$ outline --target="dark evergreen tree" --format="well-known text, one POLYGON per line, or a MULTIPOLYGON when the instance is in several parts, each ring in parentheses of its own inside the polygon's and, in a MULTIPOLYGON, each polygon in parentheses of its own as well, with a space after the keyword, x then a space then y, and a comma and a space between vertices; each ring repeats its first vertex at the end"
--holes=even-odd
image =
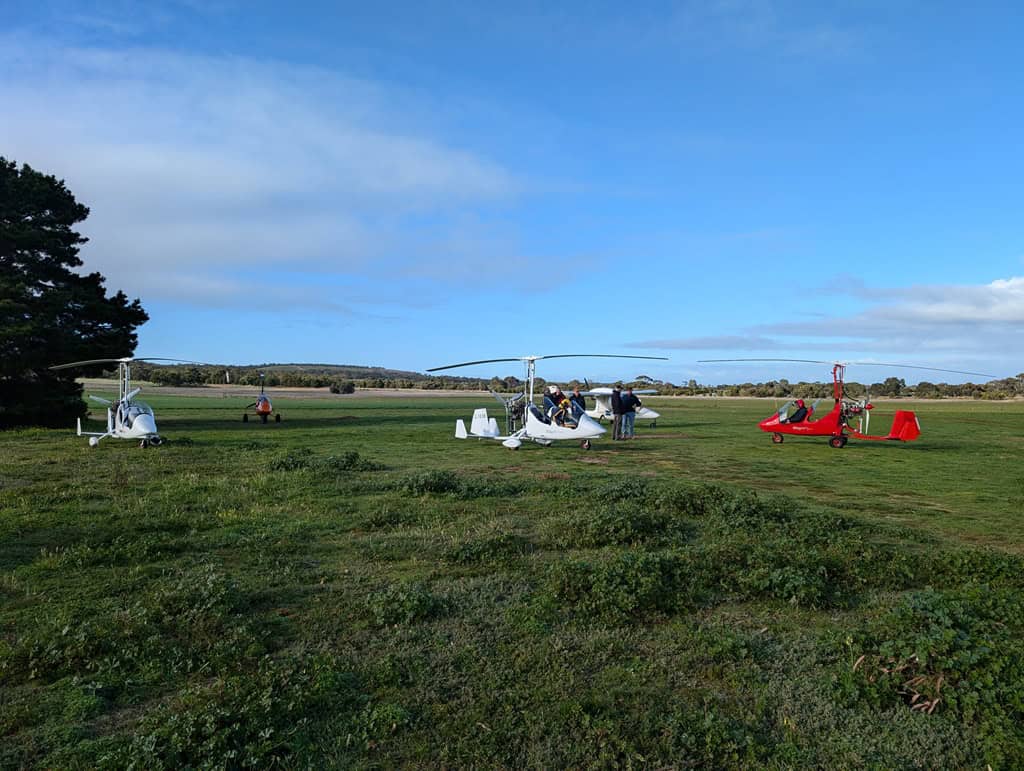
POLYGON ((122 291, 108 298, 100 273, 79 274, 73 270, 83 265, 78 255, 80 246, 88 240, 72 228, 87 217, 90 209, 77 202, 62 181, 0 156, 0 428, 22 425, 67 426, 86 413, 81 386, 74 381, 77 376, 100 373, 102 366, 84 370, 52 372, 48 366, 77 360, 130 356, 137 345, 136 328, 149 319, 138 300, 129 301, 122 291))

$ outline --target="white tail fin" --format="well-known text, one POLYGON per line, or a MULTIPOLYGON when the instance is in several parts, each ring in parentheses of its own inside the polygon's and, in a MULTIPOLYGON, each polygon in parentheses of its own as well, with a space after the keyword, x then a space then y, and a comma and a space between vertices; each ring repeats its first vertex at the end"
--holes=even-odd
POLYGON ((489 437, 498 435, 498 431, 496 423, 489 420, 486 408, 479 408, 474 411, 470 431, 472 435, 489 437))
POLYGON ((464 422, 462 419, 458 419, 456 423, 455 437, 461 439, 466 439, 468 436, 467 430, 464 422))
POLYGON ((500 432, 496 419, 492 417, 489 421, 488 427, 490 435, 494 436, 498 436, 500 432))

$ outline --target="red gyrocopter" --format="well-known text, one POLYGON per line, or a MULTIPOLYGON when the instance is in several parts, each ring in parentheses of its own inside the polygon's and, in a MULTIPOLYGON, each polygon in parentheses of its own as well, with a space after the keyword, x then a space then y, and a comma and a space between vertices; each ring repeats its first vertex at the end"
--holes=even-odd
MULTIPOLYGON (((246 409, 254 408, 256 415, 264 425, 267 423, 270 416, 273 412, 272 404, 268 396, 265 394, 264 387, 265 374, 260 372, 260 392, 255 402, 246 406, 246 409)), ((280 413, 274 413, 275 422, 281 422, 281 417, 280 413)), ((243 413, 243 422, 248 422, 249 418, 248 413, 243 413)))
MULTIPOLYGON (((901 364, 885 364, 877 362, 833 362, 814 360, 790 359, 749 358, 700 360, 700 363, 745 362, 789 362, 832 365, 834 406, 830 412, 817 419, 813 419, 816 404, 788 416, 789 401, 772 415, 758 424, 761 430, 770 433, 772 443, 782 444, 785 435, 812 436, 827 436, 829 445, 837 449, 845 446, 850 438, 880 441, 890 440, 907 442, 916 439, 921 433, 920 424, 915 413, 909 410, 897 410, 889 434, 882 436, 869 434, 870 411, 874 408, 868 395, 858 400, 847 398, 844 389, 845 369, 849 364, 906 368, 994 378, 995 376, 978 373, 901 364)), ((797 400, 802 408, 802 400, 797 400)))

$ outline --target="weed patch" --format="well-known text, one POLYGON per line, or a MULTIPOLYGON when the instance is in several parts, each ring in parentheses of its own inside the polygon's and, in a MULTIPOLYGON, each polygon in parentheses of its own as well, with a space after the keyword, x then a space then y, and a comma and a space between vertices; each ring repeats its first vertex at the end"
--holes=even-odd
POLYGON ((385 465, 361 457, 358 451, 351 450, 335 455, 320 457, 314 456, 308 448, 302 448, 288 451, 277 456, 268 463, 268 468, 273 471, 293 471, 307 469, 327 474, 348 471, 377 471, 385 469, 385 465))
POLYGON ((381 626, 409 624, 438 616, 444 609, 444 602, 432 593, 427 585, 421 582, 405 582, 391 585, 370 595, 367 600, 367 607, 375 622, 381 626))
POLYGON ((489 537, 469 540, 459 544, 449 550, 444 556, 447 561, 455 564, 470 565, 480 565, 493 562, 498 563, 508 563, 528 554, 534 550, 534 545, 527 539, 517 534, 507 533, 489 537))
POLYGON ((611 545, 634 545, 642 543, 682 542, 691 530, 683 520, 669 513, 633 501, 622 501, 614 504, 607 503, 580 509, 570 515, 564 523, 559 526, 561 533, 558 539, 563 545, 579 547, 597 547, 611 545))
POLYGON ((411 475, 401 480, 398 486, 404 493, 411 496, 438 495, 447 495, 464 500, 487 497, 504 497, 516 495, 524 489, 519 484, 498 479, 478 478, 463 478, 453 472, 434 470, 411 475))
POLYGON ((880 709, 901 702, 911 710, 929 715, 946 711, 981 734, 988 763, 994 767, 1021 767, 1024 763, 1024 701, 1021 697, 1021 687, 1024 682, 1024 603, 1019 590, 997 589, 982 584, 948 591, 927 590, 909 595, 878 619, 849 637, 846 642, 850 664, 841 671, 840 686, 847 696, 880 709))
POLYGON ((358 681, 337 659, 326 656, 285 660, 263 657, 254 672, 222 678, 189 687, 171 703, 153 710, 134 728, 135 737, 128 746, 99 760, 104 763, 133 767, 157 768, 266 766, 279 764, 315 740, 318 723, 326 712, 337 714, 356 709, 359 699, 358 681))
POLYGON ((632 551, 606 555, 593 561, 572 560, 556 565, 549 576, 549 590, 558 601, 583 615, 601 617, 620 621, 651 611, 668 613, 694 601, 688 578, 688 563, 678 555, 632 551))

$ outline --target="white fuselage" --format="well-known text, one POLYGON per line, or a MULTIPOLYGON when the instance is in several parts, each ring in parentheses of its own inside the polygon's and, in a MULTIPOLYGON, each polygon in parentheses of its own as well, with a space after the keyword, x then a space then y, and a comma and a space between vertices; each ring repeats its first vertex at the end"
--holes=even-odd
POLYGON ((524 427, 507 436, 501 435, 495 419, 488 416, 486 408, 479 408, 474 411, 470 430, 466 429, 465 423, 461 419, 456 422, 456 438, 465 439, 471 437, 497 440, 510 449, 517 449, 525 440, 544 445, 550 444, 555 441, 571 440, 586 442, 605 433, 606 429, 596 421, 585 414, 578 415, 576 425, 560 425, 554 422, 548 423, 538 417, 534 407, 526 410, 524 427))
MULTIPOLYGON (((605 419, 612 419, 614 415, 611 406, 611 389, 608 389, 608 394, 599 393, 605 389, 593 389, 589 392, 594 396, 596 404, 594 408, 586 411, 586 414, 593 418, 598 420, 605 419)), ((648 420, 656 420, 661 414, 649 408, 642 406, 636 409, 636 415, 637 419, 648 420)))

